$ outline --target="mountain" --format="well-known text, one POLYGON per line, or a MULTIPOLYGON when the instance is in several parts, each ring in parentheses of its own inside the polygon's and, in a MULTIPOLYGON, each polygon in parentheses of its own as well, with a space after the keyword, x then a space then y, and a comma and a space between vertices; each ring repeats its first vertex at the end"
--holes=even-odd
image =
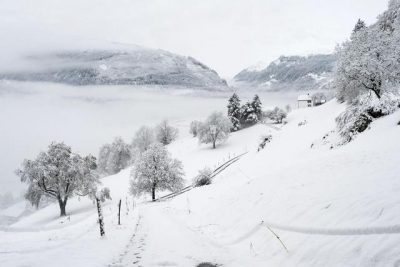
POLYGON ((56 52, 31 56, 24 58, 29 69, 0 73, 0 79, 7 79, 23 81, 35 81, 54 82, 75 85, 167 85, 191 87, 221 87, 221 89, 227 89, 227 82, 218 76, 217 72, 211 69, 204 64, 191 57, 180 56, 166 51, 141 48, 127 50, 101 50, 56 52))
POLYGON ((243 70, 234 77, 234 84, 245 87, 259 87, 260 89, 276 91, 283 90, 302 90, 323 89, 327 89, 327 85, 332 78, 335 61, 334 55, 324 55, 312 55, 304 57, 298 56, 282 56, 277 59, 264 68, 262 68, 263 64, 261 63, 243 70))

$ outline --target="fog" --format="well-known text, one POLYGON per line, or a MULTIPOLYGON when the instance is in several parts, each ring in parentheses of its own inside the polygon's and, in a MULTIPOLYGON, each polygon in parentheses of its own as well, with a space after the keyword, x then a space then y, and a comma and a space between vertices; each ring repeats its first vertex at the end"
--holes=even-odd
MULTIPOLYGON (((222 93, 200 92, 194 90, 154 87, 120 86, 90 86, 78 87, 47 83, 7 82, 2 81, 0 87, 0 193, 11 191, 17 195, 23 187, 18 177, 13 174, 14 170, 19 167, 24 159, 34 159, 40 151, 44 151, 52 141, 64 142, 82 155, 90 153, 96 156, 101 145, 112 141, 115 136, 122 136, 126 142, 131 142, 134 133, 140 126, 145 125, 153 126, 165 117, 183 130, 194 119, 202 120, 211 112, 215 110, 226 112, 227 100, 232 92, 222 93)), ((294 107, 297 93, 260 93, 264 106, 283 105, 290 103, 294 107)), ((253 97, 253 92, 239 93, 243 102, 253 97)), ((188 134, 182 130, 180 136, 188 134)))
POLYGON ((135 44, 193 57, 214 69, 224 78, 231 78, 240 71, 259 61, 273 61, 281 55, 301 55, 333 52, 335 45, 348 38, 358 18, 362 18, 368 24, 375 22, 376 16, 387 7, 387 0, 341 0, 331 1, 309 0, 300 1, 296 0, 267 1, 263 0, 221 0, 217 1, 157 0, 146 1, 130 0, 99 1, 89 0, 2 0, 0 4, 0 29, 2 40, 0 44, 0 70, 7 70, 11 68, 26 67, 22 59, 27 55, 43 52, 78 49, 105 48, 106 43, 113 43, 135 44))

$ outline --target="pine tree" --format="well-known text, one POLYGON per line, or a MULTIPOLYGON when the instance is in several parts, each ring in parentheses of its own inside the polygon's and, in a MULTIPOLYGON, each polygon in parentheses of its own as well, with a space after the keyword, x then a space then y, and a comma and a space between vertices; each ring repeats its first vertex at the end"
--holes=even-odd
POLYGON ((358 31, 366 29, 367 27, 364 21, 360 19, 359 18, 353 30, 353 33, 358 32, 358 31))
POLYGON ((254 112, 257 117, 257 118, 259 122, 262 118, 262 104, 258 95, 255 95, 251 104, 254 110, 254 112))
POLYGON ((256 124, 258 122, 258 118, 255 112, 255 110, 251 102, 246 102, 246 104, 242 106, 241 111, 241 124, 247 126, 256 124))
POLYGON ((241 111, 240 100, 236 93, 235 92, 229 100, 228 106, 228 116, 232 124, 231 132, 235 131, 239 130, 241 126, 240 123, 241 111))

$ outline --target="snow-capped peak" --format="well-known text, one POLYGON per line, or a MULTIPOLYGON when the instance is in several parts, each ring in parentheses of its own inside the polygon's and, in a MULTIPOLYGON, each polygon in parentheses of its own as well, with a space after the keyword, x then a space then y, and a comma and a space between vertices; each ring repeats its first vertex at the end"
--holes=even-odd
POLYGON ((267 62, 263 61, 259 61, 258 63, 254 65, 249 67, 248 69, 247 67, 247 71, 261 71, 267 68, 269 64, 267 62))

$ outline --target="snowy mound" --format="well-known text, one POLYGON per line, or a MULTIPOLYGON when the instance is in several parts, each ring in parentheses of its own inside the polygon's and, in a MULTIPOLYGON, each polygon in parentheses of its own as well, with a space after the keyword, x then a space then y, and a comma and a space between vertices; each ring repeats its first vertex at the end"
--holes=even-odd
POLYGON ((216 72, 194 58, 177 55, 166 51, 140 48, 129 50, 103 50, 81 51, 61 52, 31 56, 26 58, 26 65, 31 67, 22 71, 14 71, 6 73, 0 73, 0 79, 11 79, 23 81, 39 81, 63 83, 73 85, 168 85, 190 87, 203 87, 207 88, 212 87, 223 90, 227 89, 226 81, 220 78, 216 72))
POLYGON ((234 77, 235 83, 239 83, 242 86, 256 86, 268 90, 301 90, 326 89, 328 83, 332 78, 332 73, 335 61, 334 55, 311 55, 306 57, 294 56, 282 56, 267 66, 260 64, 248 68, 242 71, 234 77), (263 68, 260 66, 266 66, 263 68))

